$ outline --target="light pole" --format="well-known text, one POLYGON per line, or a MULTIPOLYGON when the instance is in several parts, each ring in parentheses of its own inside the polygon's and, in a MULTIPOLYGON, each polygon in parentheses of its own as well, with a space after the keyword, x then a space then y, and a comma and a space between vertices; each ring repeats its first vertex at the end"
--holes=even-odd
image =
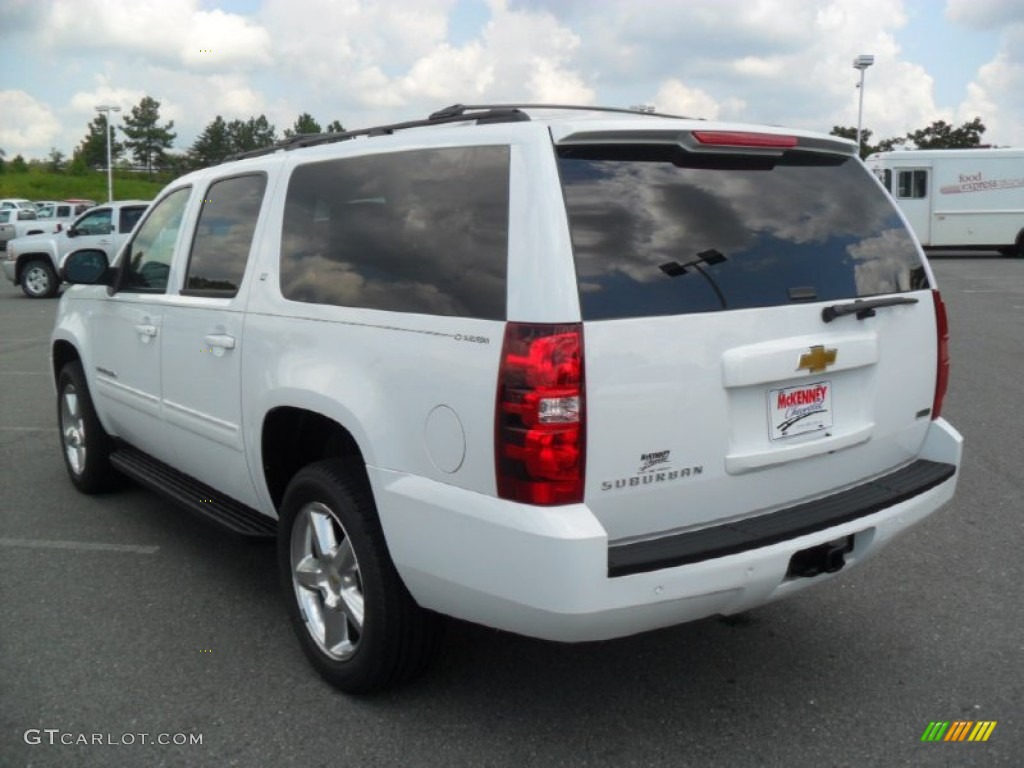
POLYGON ((865 70, 874 63, 874 56, 861 54, 853 60, 853 68, 860 70, 859 93, 858 119, 857 126, 857 140, 858 156, 860 156, 862 141, 862 124, 863 108, 864 86, 865 70))
POLYGON ((110 115, 111 112, 120 112, 121 108, 117 106, 105 105, 100 105, 95 107, 96 111, 105 115, 106 120, 107 136, 107 164, 108 186, 108 202, 113 201, 112 182, 112 129, 110 115))

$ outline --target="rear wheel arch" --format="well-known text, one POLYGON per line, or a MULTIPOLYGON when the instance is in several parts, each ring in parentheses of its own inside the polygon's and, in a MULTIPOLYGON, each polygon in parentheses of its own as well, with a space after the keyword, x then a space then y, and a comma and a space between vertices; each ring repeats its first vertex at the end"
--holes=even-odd
POLYGON ((261 431, 262 475, 275 509, 280 507, 288 484, 301 469, 316 462, 331 458, 340 459, 357 468, 365 476, 365 460, 361 449, 350 431, 333 419, 315 411, 291 406, 279 406, 269 411, 264 418, 261 431))

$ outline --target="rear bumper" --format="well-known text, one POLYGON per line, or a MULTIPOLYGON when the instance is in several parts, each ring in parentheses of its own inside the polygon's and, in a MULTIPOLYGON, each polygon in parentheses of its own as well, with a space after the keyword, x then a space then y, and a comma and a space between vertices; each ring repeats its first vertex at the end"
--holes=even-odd
POLYGON ((852 535, 855 547, 846 557, 847 567, 857 565, 907 529, 925 518, 953 498, 963 439, 942 419, 931 424, 920 459, 955 468, 941 480, 936 473, 917 493, 903 493, 893 502, 839 522, 827 520, 813 531, 791 528, 781 540, 768 539, 737 551, 672 565, 650 567, 618 576, 608 575, 615 562, 605 531, 585 504, 548 508, 519 505, 412 476, 370 468, 370 474, 392 558, 411 593, 423 607, 486 625, 544 639, 575 641, 608 639, 719 614, 739 613, 831 578, 827 574, 813 578, 787 578, 788 565, 795 552, 852 535))

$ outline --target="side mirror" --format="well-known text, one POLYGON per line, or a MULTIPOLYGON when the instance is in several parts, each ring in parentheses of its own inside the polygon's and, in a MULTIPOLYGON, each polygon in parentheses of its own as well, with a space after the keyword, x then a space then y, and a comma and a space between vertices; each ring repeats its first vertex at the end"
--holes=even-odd
POLYGON ((78 234, 78 232, 74 225, 72 225, 67 228, 67 237, 72 238, 76 237, 78 234))
POLYGON ((112 285, 114 273, 110 268, 106 253, 98 249, 83 249, 69 253, 64 260, 61 270, 61 277, 64 281, 72 284, 95 285, 112 285))

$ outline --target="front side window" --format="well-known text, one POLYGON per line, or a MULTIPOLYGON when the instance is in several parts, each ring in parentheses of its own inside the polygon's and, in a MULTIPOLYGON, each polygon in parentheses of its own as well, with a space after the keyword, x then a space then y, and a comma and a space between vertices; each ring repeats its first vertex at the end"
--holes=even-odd
POLYGON ((898 176, 898 197, 906 199, 918 199, 927 197, 927 170, 913 170, 911 171, 899 171, 898 176))
POLYGON ((221 180, 211 184, 204 199, 196 227, 183 293, 231 297, 237 294, 245 271, 266 186, 266 175, 258 174, 221 180))
POLYGON ((583 320, 655 316, 787 305, 796 302, 855 298, 927 287, 927 279, 913 241, 890 198, 881 191, 856 158, 791 151, 776 159, 689 154, 677 146, 610 146, 560 148, 558 162, 568 213, 583 320))
POLYGON ((191 187, 183 187, 172 192, 154 205, 124 252, 124 264, 119 289, 123 291, 154 293, 162 293, 166 291, 170 267, 185 208, 191 191, 191 187))
POLYGON ((289 183, 283 221, 280 280, 283 297, 294 301, 438 315, 491 319, 505 319, 509 189, 509 146, 482 146, 417 150, 312 163, 295 168, 289 183))
POLYGON ((79 219, 75 225, 76 233, 80 235, 106 235, 111 233, 112 212, 108 207, 90 212, 79 219))

